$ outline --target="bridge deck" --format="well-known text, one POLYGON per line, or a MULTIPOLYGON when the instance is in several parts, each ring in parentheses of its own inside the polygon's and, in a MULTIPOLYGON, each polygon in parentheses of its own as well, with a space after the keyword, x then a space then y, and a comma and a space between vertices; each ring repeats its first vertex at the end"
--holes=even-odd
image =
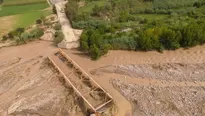
POLYGON ((68 56, 61 50, 60 51, 53 55, 49 57, 49 59, 52 63, 63 76, 65 80, 69 83, 78 94, 87 104, 94 112, 96 112, 106 106, 112 103, 113 101, 112 97, 96 82, 77 64, 68 56))

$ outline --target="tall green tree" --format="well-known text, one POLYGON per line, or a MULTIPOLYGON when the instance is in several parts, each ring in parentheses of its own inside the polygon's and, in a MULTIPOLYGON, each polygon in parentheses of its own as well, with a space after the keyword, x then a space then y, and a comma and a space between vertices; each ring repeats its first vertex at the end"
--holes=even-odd
POLYGON ((179 42, 180 40, 179 39, 181 38, 177 37, 181 35, 176 35, 175 31, 174 31, 170 29, 164 29, 161 34, 160 37, 160 41, 162 45, 163 45, 165 49, 174 50, 179 48, 180 46, 179 42))

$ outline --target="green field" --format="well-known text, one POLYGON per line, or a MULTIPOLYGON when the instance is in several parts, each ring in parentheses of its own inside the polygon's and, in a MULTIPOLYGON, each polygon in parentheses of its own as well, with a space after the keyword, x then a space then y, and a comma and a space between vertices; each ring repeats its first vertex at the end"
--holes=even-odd
POLYGON ((21 27, 25 27, 25 28, 31 25, 32 24, 34 24, 36 20, 44 16, 46 16, 52 13, 50 12, 52 11, 37 11, 33 12, 27 13, 17 15, 17 22, 14 27, 15 28, 21 27))
POLYGON ((93 1, 89 3, 79 9, 80 12, 91 12, 95 5, 100 6, 104 6, 106 2, 107 1, 93 1))
MULTIPOLYGON (((8 30, 13 30, 19 27, 22 27, 26 28, 30 26, 35 23, 36 20, 42 18, 40 17, 46 16, 50 14, 51 14, 51 10, 47 9, 45 9, 49 7, 47 0, 4 0, 3 4, 1 5, 0 14, 0 19, 11 19, 9 20, 4 20, 5 25, 2 25, 5 27, 2 27, 1 26, 0 31, 5 34, 8 33, 8 30), (13 17, 14 18, 9 18, 9 17, 13 17), (9 23, 12 22, 14 23, 9 23), (10 26, 7 26, 8 25, 10 26)), ((1 34, 0 36, 2 36, 1 34)))
POLYGON ((0 12, 0 17, 3 16, 15 15, 18 14, 27 13, 40 10, 44 9, 48 7, 48 4, 46 3, 39 3, 37 4, 33 4, 23 5, 9 6, 2 6, 2 10, 0 12))
POLYGON ((44 0, 4 0, 3 5, 4 6, 10 6, 23 5, 33 4, 40 3, 45 3, 48 1, 44 0))

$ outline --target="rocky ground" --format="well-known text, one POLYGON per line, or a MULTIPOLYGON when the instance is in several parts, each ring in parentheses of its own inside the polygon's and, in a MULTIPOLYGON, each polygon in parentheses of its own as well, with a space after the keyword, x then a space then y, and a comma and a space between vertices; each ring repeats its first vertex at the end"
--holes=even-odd
POLYGON ((150 86, 142 86, 135 84, 126 84, 121 81, 117 80, 113 80, 112 82, 116 89, 118 89, 120 93, 124 95, 128 100, 132 102, 133 106, 133 110, 134 116, 204 116, 205 114, 205 87, 170 87, 150 86))
POLYGON ((134 64, 118 65, 111 65, 99 68, 95 70, 94 70, 90 72, 95 74, 97 73, 99 74, 103 72, 110 73, 116 73, 129 76, 132 77, 141 77, 141 78, 165 80, 174 81, 205 81, 205 71, 204 73, 205 67, 205 63, 192 64, 176 63, 166 63, 162 64, 140 64, 132 65, 134 64))
POLYGON ((205 73, 204 71, 205 67, 205 63, 193 64, 170 63, 168 64, 154 64, 118 65, 111 65, 99 68, 91 71, 92 75, 104 75, 105 73, 123 75, 125 79, 125 81, 120 80, 115 78, 111 82, 116 89, 132 103, 134 116, 205 116, 205 85, 204 87, 205 81, 205 73), (132 81, 126 81, 130 79, 130 78, 134 78, 138 79, 140 78, 141 80, 137 80, 133 79, 132 81))

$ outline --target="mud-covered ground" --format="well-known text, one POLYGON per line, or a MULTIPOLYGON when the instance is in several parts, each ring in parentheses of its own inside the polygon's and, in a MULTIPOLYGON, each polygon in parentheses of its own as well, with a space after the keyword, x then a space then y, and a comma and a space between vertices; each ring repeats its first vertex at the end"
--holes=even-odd
MULTIPOLYGON (((162 54, 155 52, 139 52, 117 51, 112 51, 107 55, 97 61, 92 61, 75 50, 66 50, 66 53, 82 68, 91 75, 95 81, 99 83, 114 99, 117 107, 117 112, 116 116, 129 116, 133 110, 133 116, 205 116, 205 75, 204 71, 205 67, 205 46, 198 46, 187 50, 166 51, 162 54)), ((82 100, 79 104, 79 97, 74 94, 71 88, 68 86, 60 79, 62 77, 51 67, 46 65, 44 59, 56 52, 56 48, 52 46, 52 43, 43 41, 37 41, 24 45, 0 49, 0 116, 64 116, 68 115, 73 116, 84 116, 85 109, 81 107, 82 100)))
POLYGON ((8 70, 3 72, 0 76, 0 116, 26 116, 30 115, 35 116, 55 116, 78 115, 83 115, 82 111, 78 104, 78 97, 73 93, 72 89, 66 86, 61 80, 62 76, 51 67, 53 66, 48 66, 48 62, 41 57, 37 57, 37 58, 29 60, 14 67, 8 70))

